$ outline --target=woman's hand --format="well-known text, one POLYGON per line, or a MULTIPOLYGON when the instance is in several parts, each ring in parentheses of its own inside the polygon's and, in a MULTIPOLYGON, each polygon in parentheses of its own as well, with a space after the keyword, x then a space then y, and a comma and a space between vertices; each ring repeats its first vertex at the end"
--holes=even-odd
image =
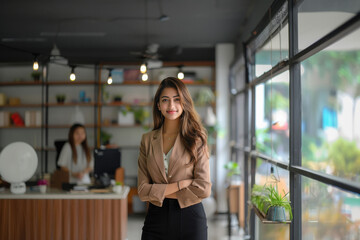
POLYGON ((72 173, 73 177, 74 177, 80 180, 83 178, 84 174, 82 171, 80 172, 76 172, 72 173))

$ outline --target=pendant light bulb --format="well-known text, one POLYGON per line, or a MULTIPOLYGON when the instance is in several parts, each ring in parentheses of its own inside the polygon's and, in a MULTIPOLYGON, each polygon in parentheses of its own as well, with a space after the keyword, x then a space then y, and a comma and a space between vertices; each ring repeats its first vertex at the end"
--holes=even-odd
POLYGON ((112 74, 111 71, 113 71, 109 69, 109 73, 108 77, 107 82, 109 85, 112 84, 113 80, 112 78, 112 74))
POLYGON ((33 70, 37 71, 39 69, 39 65, 37 60, 36 59, 33 63, 33 70))
POLYGON ((75 67, 72 67, 71 74, 70 75, 70 79, 71 81, 75 81, 76 80, 76 76, 74 71, 75 67))
POLYGON ((140 67, 140 72, 144 74, 147 72, 147 67, 145 63, 143 63, 140 67))
POLYGON ((39 65, 37 57, 39 55, 35 54, 34 54, 33 69, 33 70, 37 71, 39 69, 39 65))
POLYGON ((181 71, 179 71, 177 75, 178 79, 182 80, 183 78, 184 80, 184 73, 181 71))
POLYGON ((148 79, 148 74, 146 73, 145 72, 142 76, 142 81, 147 81, 148 79))
POLYGON ((112 84, 113 81, 111 75, 109 78, 108 76, 107 82, 109 85, 112 84))

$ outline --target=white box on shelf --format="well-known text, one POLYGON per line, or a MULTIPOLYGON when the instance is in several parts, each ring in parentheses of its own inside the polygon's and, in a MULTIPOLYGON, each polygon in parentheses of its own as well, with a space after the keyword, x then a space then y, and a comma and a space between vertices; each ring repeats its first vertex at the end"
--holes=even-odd
POLYGON ((129 112, 123 113, 121 110, 118 114, 118 124, 121 125, 134 125, 135 123, 134 113, 133 112, 129 112))

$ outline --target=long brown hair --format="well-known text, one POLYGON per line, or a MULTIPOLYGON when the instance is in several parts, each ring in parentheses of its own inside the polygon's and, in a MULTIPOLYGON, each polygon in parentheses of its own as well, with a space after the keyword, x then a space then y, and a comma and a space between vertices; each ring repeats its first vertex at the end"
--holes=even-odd
POLYGON ((165 88, 172 88, 178 91, 180 99, 181 104, 183 108, 183 112, 180 118, 180 137, 181 141, 190 155, 191 157, 189 165, 197 161, 199 157, 205 154, 208 156, 207 141, 207 134, 200 120, 199 116, 194 107, 193 101, 189 92, 187 88, 183 82, 177 78, 173 77, 166 77, 160 84, 155 95, 153 105, 153 112, 154 130, 161 128, 164 122, 164 117, 161 112, 158 108, 158 104, 160 100, 160 96, 162 92, 165 88))
POLYGON ((69 131, 68 138, 72 151, 72 157, 75 164, 77 163, 77 154, 76 147, 74 141, 74 136, 73 138, 74 133, 77 128, 83 128, 85 131, 86 136, 84 140, 81 144, 84 151, 86 155, 87 163, 89 164, 91 159, 90 150, 87 143, 87 136, 85 126, 81 124, 77 123, 76 123, 72 125, 69 131))

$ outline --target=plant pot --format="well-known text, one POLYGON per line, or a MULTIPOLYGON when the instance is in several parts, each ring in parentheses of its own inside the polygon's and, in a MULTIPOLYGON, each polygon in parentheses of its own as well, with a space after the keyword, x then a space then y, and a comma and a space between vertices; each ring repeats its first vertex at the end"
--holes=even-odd
POLYGON ((273 206, 269 208, 267 214, 267 220, 274 221, 285 222, 286 220, 285 208, 280 206, 273 206))
POLYGON ((33 80, 36 82, 39 82, 40 80, 40 76, 33 76, 33 80))
POLYGON ((47 186, 45 185, 39 185, 40 192, 42 193, 46 193, 47 186))
POLYGON ((122 192, 122 186, 120 185, 116 185, 112 187, 113 192, 119 194, 122 192))

